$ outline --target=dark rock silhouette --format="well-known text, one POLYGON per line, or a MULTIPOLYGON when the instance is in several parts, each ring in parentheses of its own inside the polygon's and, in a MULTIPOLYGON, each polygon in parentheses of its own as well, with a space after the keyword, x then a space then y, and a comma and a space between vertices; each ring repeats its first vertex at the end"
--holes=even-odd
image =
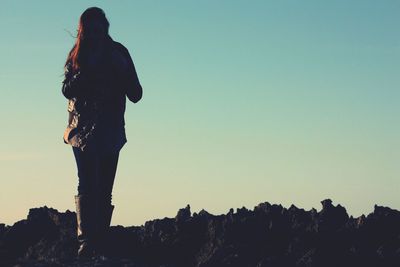
POLYGON ((27 219, 19 221, 11 226, 0 224, 0 266, 126 266, 149 267, 157 266, 172 267, 214 267, 235 266, 246 267, 303 266, 311 267, 348 266, 400 266, 400 211, 375 205, 374 211, 367 216, 363 215, 357 218, 349 217, 344 207, 332 205, 332 201, 327 199, 322 201, 322 209, 319 213, 314 209, 306 211, 293 205, 287 209, 279 205, 272 205, 267 202, 261 203, 251 211, 244 207, 236 209, 236 214, 232 208, 227 214, 213 215, 204 210, 191 214, 189 205, 179 210, 175 218, 167 218, 148 221, 142 226, 111 226, 111 235, 108 239, 109 255, 84 261, 75 259, 78 246, 76 238, 76 220, 75 213, 68 210, 64 213, 48 207, 30 209, 27 219))

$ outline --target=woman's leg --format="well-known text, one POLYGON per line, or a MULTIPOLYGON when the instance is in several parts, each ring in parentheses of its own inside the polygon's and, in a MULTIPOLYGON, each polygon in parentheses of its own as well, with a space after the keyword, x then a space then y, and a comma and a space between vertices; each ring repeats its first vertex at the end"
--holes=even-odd
POLYGON ((111 203, 112 199, 112 191, 117 168, 118 160, 119 156, 119 152, 113 153, 109 152, 105 152, 99 157, 98 182, 99 187, 98 196, 99 212, 98 225, 99 227, 97 237, 98 235, 98 244, 99 252, 106 255, 107 254, 108 234, 110 224, 114 207, 111 203))
POLYGON ((77 186, 78 195, 88 195, 88 194, 92 195, 96 194, 98 183, 98 176, 97 178, 98 172, 98 154, 93 150, 89 150, 82 151, 78 148, 72 146, 77 167, 78 175, 78 188, 77 186))
POLYGON ((106 204, 111 205, 112 197, 112 193, 118 162, 119 156, 119 152, 106 152, 99 155, 98 167, 99 165, 98 172, 98 182, 99 196, 106 204))
POLYGON ((78 193, 75 197, 77 224, 77 238, 80 245, 78 252, 78 256, 89 257, 93 256, 95 248, 95 237, 97 229, 97 218, 98 214, 97 207, 97 183, 98 165, 97 152, 89 150, 82 151, 78 148, 73 147, 73 151, 78 169, 78 193))

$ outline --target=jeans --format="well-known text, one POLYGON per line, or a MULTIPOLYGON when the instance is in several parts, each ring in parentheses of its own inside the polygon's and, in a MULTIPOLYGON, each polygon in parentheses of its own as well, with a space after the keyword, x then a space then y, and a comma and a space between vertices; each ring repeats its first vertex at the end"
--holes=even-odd
POLYGON ((119 155, 119 152, 105 151, 107 150, 101 151, 97 149, 95 145, 83 151, 76 147, 72 147, 77 166, 79 180, 77 190, 79 195, 93 195, 101 201, 111 204, 113 186, 116 173, 119 155))

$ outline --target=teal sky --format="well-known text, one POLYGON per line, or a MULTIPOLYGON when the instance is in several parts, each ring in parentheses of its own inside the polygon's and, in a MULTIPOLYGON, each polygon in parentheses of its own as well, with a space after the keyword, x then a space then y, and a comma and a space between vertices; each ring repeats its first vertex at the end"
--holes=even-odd
POLYGON ((193 213, 203 208, 214 214, 226 213, 232 208, 244 207, 251 209, 260 202, 278 203, 288 207, 293 203, 300 208, 320 210, 320 201, 327 198, 346 207, 349 214, 356 216, 372 212, 374 204, 400 209, 400 104, 400 33, 400 1, 311 1, 210 1, 63 1, 2 1, 0 12, 1 37, 0 48, 0 108, 2 116, 0 151, 0 222, 10 224, 26 217, 29 208, 47 205, 60 211, 75 210, 74 196, 77 192, 77 170, 71 147, 63 143, 62 136, 67 124, 67 100, 61 93, 64 60, 74 41, 68 32, 75 34, 79 16, 89 6, 98 6, 104 10, 110 22, 110 35, 129 49, 144 91, 142 100, 135 104, 128 101, 125 116, 128 143, 122 149, 113 191, 114 213, 112 224, 139 225, 151 219, 175 216, 178 209, 190 204, 193 213))

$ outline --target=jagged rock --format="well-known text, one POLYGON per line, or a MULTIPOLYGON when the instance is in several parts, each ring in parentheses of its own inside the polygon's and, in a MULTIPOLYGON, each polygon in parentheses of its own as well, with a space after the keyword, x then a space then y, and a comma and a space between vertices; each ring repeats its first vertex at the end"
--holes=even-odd
POLYGON ((179 210, 175 218, 176 222, 178 223, 183 221, 187 221, 191 216, 190 206, 189 204, 184 208, 179 210))
POLYGON ((278 266, 300 266, 304 267, 331 266, 400 266, 400 212, 390 208, 375 205, 373 212, 366 216, 362 215, 357 218, 349 217, 345 208, 340 205, 334 206, 329 198, 321 201, 322 207, 320 213, 314 208, 308 211, 292 205, 287 209, 279 205, 266 202, 258 204, 252 211, 244 207, 235 209, 231 208, 227 214, 213 215, 203 209, 198 213, 194 212, 192 217, 189 205, 179 210, 174 218, 154 219, 141 226, 124 227, 119 225, 111 227, 108 248, 107 258, 95 258, 86 262, 76 260, 76 253, 78 246, 76 238, 76 214, 70 211, 62 212, 46 207, 30 209, 26 219, 17 222, 10 226, 0 223, 0 266, 83 266, 192 267, 255 266, 259 267, 278 266))

